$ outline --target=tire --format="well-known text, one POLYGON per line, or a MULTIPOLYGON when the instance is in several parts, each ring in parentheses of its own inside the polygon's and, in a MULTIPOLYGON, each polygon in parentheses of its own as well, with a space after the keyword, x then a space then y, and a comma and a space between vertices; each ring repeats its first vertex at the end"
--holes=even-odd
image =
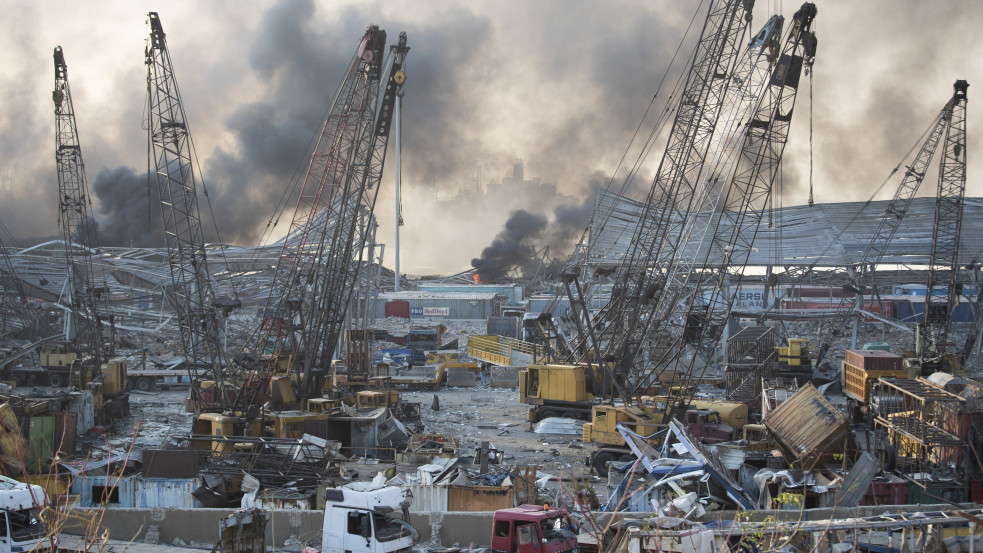
POLYGON ((147 392, 153 387, 153 384, 148 377, 140 377, 136 379, 134 385, 135 389, 140 391, 147 392))
POLYGON ((65 375, 55 372, 50 372, 47 378, 47 382, 49 386, 54 387, 62 387, 66 385, 66 380, 65 375))
POLYGON ((540 421, 547 418, 556 417, 560 417, 564 416, 558 411, 553 409, 547 409, 540 411, 538 417, 540 421))
POLYGON ((607 461, 615 461, 618 457, 618 453, 607 451, 603 451, 597 453, 594 457, 591 464, 593 469, 600 477, 605 478, 608 476, 608 472, 607 461))

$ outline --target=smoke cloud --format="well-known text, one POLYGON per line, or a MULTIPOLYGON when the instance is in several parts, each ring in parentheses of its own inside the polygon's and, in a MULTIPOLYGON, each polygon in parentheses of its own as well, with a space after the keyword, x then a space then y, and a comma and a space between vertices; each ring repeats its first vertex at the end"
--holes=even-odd
MULTIPOLYGON (((590 215, 592 181, 598 172, 622 176, 635 157, 625 152, 645 141, 652 126, 642 116, 662 113, 703 19, 694 2, 624 0, 610 4, 554 1, 451 4, 421 0, 411 9, 383 1, 318 3, 302 0, 291 2, 259 2, 247 10, 177 1, 161 13, 199 156, 212 213, 201 190, 199 197, 206 237, 248 246, 272 238, 267 231, 279 208, 286 212, 274 234, 284 232, 306 164, 311 140, 367 25, 379 24, 393 39, 405 29, 410 42, 402 121, 402 272, 457 273, 494 242, 516 210, 547 218, 546 228, 519 241, 537 250, 549 243, 551 256, 563 256, 583 231, 574 222, 590 215), (457 194, 498 184, 518 158, 526 161, 526 173, 556 185, 552 195, 515 190, 508 195, 457 194), (679 53, 661 89, 660 83, 678 49, 679 53)), ((0 195, 0 218, 18 237, 57 236, 50 53, 55 44, 65 46, 87 168, 101 180, 94 215, 105 242, 159 246, 164 242, 147 230, 146 184, 123 186, 143 172, 124 167, 145 167, 143 36, 145 8, 125 2, 83 7, 12 2, 0 24, 0 195)), ((968 55, 983 4, 872 0, 864 3, 819 5, 817 33, 820 43, 814 75, 801 90, 784 163, 782 206, 804 203, 812 181, 817 201, 865 200, 917 139, 950 95, 952 81, 983 73, 983 58, 968 55)), ((392 145, 378 205, 379 241, 391 244, 395 230, 392 145)), ((651 174, 662 151, 657 145, 637 170, 651 174)), ((769 6, 759 2, 750 29, 754 33, 767 18, 769 6)), ((975 163, 969 164, 969 196, 980 195, 975 163)), ((640 177, 627 194, 637 198, 651 181, 640 177)), ((971 140, 968 157, 975 159, 983 144, 971 140)), ((968 127, 976 128, 977 112, 970 109, 968 127)), ((785 6, 787 18, 799 6, 785 6)), ((392 265, 393 247, 384 263, 392 265)))
POLYGON ((525 272, 535 268, 531 266, 535 256, 536 250, 533 244, 547 226, 547 217, 520 210, 512 213, 504 228, 495 238, 490 246, 484 248, 480 257, 471 261, 483 282, 500 282, 514 269, 518 268, 525 272))
POLYGON ((134 170, 128 167, 101 170, 92 183, 92 191, 98 199, 97 237, 101 246, 146 247, 164 247, 164 241, 158 196, 154 191, 148 197, 147 174, 137 175, 134 170))

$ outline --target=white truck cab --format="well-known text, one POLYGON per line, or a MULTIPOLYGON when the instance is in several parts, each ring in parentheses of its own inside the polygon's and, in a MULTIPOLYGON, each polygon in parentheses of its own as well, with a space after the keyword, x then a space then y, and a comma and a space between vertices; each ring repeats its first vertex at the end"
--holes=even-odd
POLYGON ((41 486, 23 483, 4 476, 0 476, 0 553, 14 553, 30 551, 36 548, 46 537, 46 530, 40 516, 40 507, 46 504, 47 500, 46 494, 41 486))
POLYGON ((409 550, 420 537, 419 532, 410 525, 408 514, 409 500, 398 487, 387 487, 370 491, 359 491, 344 489, 325 490, 325 508, 321 549, 321 553, 395 553, 409 550))

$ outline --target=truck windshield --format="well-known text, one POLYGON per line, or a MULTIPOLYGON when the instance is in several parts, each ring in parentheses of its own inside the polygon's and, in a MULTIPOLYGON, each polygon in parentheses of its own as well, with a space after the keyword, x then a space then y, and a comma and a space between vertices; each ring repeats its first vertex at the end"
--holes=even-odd
POLYGON ((375 530, 375 537, 380 542, 385 542, 395 540, 404 537, 411 537, 415 543, 419 540, 420 536, 419 532, 406 522, 400 519, 391 517, 380 513, 373 513, 373 523, 375 530))
POLYGON ((41 538, 46 534, 44 528, 38 509, 30 509, 18 511, 6 511, 10 526, 11 538, 18 542, 41 538))
POLYGON ((573 532, 567 519, 563 516, 558 516, 545 519, 542 522, 543 538, 548 541, 576 539, 577 534, 573 532))

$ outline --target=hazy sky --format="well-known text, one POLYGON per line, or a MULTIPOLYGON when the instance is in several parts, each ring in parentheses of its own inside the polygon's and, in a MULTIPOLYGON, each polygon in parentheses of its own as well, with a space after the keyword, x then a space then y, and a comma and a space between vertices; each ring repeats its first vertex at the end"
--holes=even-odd
MULTIPOLYGON (((270 1, 0 1, 0 219, 17 238, 57 235, 52 49, 59 44, 64 48, 88 178, 101 233, 148 246, 147 224, 145 103, 146 75, 143 56, 147 11, 159 11, 216 219, 224 240, 249 246, 259 240, 287 183, 304 164, 304 151, 367 25, 375 23, 389 32, 391 43, 401 30, 408 33, 402 150, 404 194, 401 269, 409 273, 462 271, 502 229, 511 208, 489 205, 460 214, 441 208, 419 189, 430 169, 439 196, 447 198, 471 183, 475 166, 482 165, 482 181, 499 181, 521 157, 527 175, 555 183, 569 205, 590 199, 590 183, 614 173, 698 4, 699 0, 316 2, 304 0, 270 1)), ((969 196, 983 195, 979 164, 981 147, 973 135, 981 116, 973 107, 973 97, 983 93, 983 67, 976 38, 983 25, 983 2, 906 0, 819 1, 815 29, 819 46, 812 87, 813 180, 817 202, 865 200, 913 145, 950 96, 955 79, 969 80, 969 196)), ((804 204, 808 193, 810 96, 802 89, 786 157, 782 203, 804 204)), ((393 242, 392 163, 388 165, 378 208, 381 242, 393 242)), ((789 18, 802 3, 757 1, 751 26, 756 31, 775 10, 789 18)), ((554 220, 553 206, 531 205, 526 209, 554 220)), ((924 185, 923 194, 934 194, 935 180, 924 185)), ((652 154, 648 164, 654 168, 660 156, 652 154)))

